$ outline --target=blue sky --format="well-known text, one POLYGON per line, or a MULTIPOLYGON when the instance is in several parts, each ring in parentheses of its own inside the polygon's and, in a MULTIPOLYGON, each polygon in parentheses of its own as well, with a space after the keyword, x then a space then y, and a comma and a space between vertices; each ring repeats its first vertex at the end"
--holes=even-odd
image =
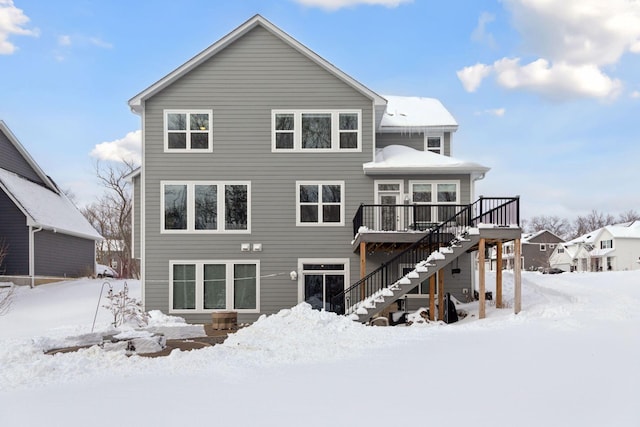
POLYGON ((640 212, 640 2, 636 0, 483 0, 415 1, 393 0, 297 0, 177 1, 0 0, 0 115, 37 162, 61 187, 71 189, 81 206, 96 199, 100 192, 93 173, 95 160, 135 150, 141 120, 128 109, 126 101, 258 13, 362 83, 380 94, 409 95, 439 98, 461 125, 454 136, 453 156, 493 168, 477 186, 477 195, 521 195, 523 218, 544 214, 572 218, 595 209, 614 215, 632 209, 640 212))

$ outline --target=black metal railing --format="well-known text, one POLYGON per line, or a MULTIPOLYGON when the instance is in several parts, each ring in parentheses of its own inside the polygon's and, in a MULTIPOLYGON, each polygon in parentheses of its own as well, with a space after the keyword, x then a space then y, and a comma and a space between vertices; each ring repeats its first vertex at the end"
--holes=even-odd
MULTIPOLYGON (((442 247, 449 246, 472 227, 482 224, 491 224, 501 226, 519 226, 519 197, 502 198, 498 197, 481 197, 471 205, 456 206, 456 211, 448 219, 432 226, 426 235, 366 276, 332 298, 330 309, 340 314, 350 313, 357 304, 399 280, 409 271, 413 270, 417 264, 428 259, 432 253, 442 247)), ((366 209, 367 205, 361 205, 359 211, 366 209)), ((361 216, 356 217, 365 218, 364 211, 361 216)), ((356 223, 354 217, 354 229, 356 223)))
POLYGON ((470 205, 442 204, 414 204, 392 205, 369 205, 361 204, 353 219, 354 236, 363 228, 368 231, 424 231, 432 228, 445 220, 449 219, 470 205))

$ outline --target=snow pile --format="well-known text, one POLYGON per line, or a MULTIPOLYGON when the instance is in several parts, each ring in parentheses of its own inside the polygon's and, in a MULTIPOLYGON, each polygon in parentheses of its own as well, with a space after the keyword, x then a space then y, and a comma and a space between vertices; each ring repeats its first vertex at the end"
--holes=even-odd
POLYGON ((452 157, 438 154, 428 151, 417 150, 413 148, 401 145, 390 145, 376 150, 375 161, 366 163, 362 166, 365 172, 370 171, 380 172, 389 171, 421 172, 426 171, 433 173, 441 173, 446 172, 450 173, 463 172, 477 172, 482 173, 487 172, 490 168, 475 163, 457 159, 452 157))

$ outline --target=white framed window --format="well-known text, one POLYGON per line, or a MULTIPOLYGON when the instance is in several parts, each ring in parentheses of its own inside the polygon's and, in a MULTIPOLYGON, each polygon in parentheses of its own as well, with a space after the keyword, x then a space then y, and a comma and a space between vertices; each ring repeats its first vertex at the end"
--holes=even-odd
POLYGON ((424 137, 424 141, 425 151, 429 151, 438 154, 444 154, 444 135, 441 133, 432 134, 434 133, 426 133, 424 137))
POLYGON ((298 258, 298 302, 308 302, 315 309, 333 311, 341 314, 345 311, 344 301, 336 301, 334 297, 345 290, 349 286, 350 266, 348 258, 298 258))
POLYGON ((251 186, 249 181, 161 181, 161 233, 251 233, 251 186))
POLYGON ((602 240, 600 243, 600 249, 609 249, 613 248, 613 240, 611 239, 607 240, 602 240))
POLYGON ((361 115, 361 110, 272 110, 272 152, 298 152, 361 151, 362 128, 361 115))
POLYGON ((219 310, 232 310, 244 313, 257 313, 261 310, 259 306, 260 294, 260 260, 205 260, 191 261, 173 260, 169 262, 170 292, 170 313, 207 313, 219 310))
POLYGON ((437 223, 445 221, 452 217, 456 214, 456 207, 451 205, 460 205, 460 181, 409 181, 409 196, 411 204, 424 205, 430 205, 417 208, 414 220, 418 225, 423 225, 429 223, 437 223))
POLYGON ((345 198, 344 189, 344 181, 296 181, 296 226, 344 226, 344 202, 345 198))
POLYGON ((546 248, 546 244, 539 244, 539 250, 542 251, 546 251, 547 247, 546 248))
POLYGON ((164 152, 213 152, 212 123, 213 114, 212 110, 164 110, 164 152))

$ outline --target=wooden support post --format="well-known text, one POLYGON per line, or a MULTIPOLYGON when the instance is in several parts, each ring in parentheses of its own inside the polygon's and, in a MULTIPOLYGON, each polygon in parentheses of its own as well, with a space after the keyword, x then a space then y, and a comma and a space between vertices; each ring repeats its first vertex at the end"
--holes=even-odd
POLYGON ((503 272, 502 265, 502 241, 498 241, 496 250, 497 254, 496 263, 497 261, 496 280, 496 308, 502 308, 502 270, 503 272))
POLYGON ((481 238, 479 242, 478 254, 479 282, 479 319, 484 319, 486 315, 485 310, 485 239, 481 238))
MULTIPOLYGON (((360 279, 364 278, 366 274, 366 242, 361 242, 360 245, 360 279)), ((366 283, 362 282, 360 288, 360 298, 361 300, 365 298, 365 284, 366 283)))
POLYGON ((435 275, 431 275, 429 279, 429 320, 433 321, 434 319, 435 321, 435 294, 436 280, 435 275))
POLYGON ((514 313, 517 314, 521 311, 521 251, 521 242, 519 238, 514 241, 514 313))
POLYGON ((444 303, 444 269, 441 269, 438 273, 438 320, 444 320, 444 310, 445 312, 444 303))

